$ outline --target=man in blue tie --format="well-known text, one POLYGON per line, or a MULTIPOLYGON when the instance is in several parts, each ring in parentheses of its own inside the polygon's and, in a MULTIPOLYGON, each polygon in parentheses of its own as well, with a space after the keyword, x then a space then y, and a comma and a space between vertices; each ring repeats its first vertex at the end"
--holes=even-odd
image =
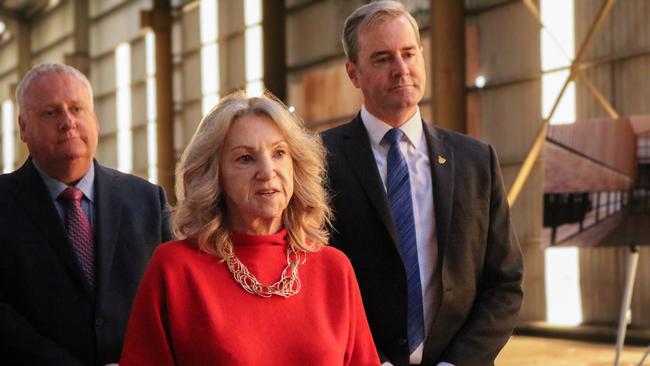
POLYGON ((512 229, 498 161, 493 148, 487 144, 457 133, 430 126, 422 121, 418 105, 424 94, 426 79, 423 55, 417 23, 399 2, 378 1, 360 7, 347 18, 343 32, 343 45, 347 57, 346 70, 351 82, 363 93, 363 105, 357 117, 349 123, 323 133, 322 137, 328 149, 328 173, 335 216, 331 242, 349 256, 357 274, 370 326, 381 358, 385 365, 490 366, 513 331, 522 300, 522 260, 520 248, 512 229))

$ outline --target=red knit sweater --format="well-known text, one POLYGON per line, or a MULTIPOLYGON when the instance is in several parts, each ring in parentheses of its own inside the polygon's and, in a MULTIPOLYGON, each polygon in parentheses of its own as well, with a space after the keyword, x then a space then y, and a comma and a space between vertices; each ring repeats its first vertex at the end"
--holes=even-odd
MULTIPOLYGON (((199 251, 196 245, 187 241, 173 241, 160 246, 154 255, 138 291, 129 321, 120 365, 185 365, 189 366, 206 365, 320 365, 325 366, 348 365, 379 365, 379 361, 365 315, 357 283, 350 262, 342 253, 332 247, 323 247, 319 252, 307 255, 306 262, 299 267, 299 276, 302 286, 298 294, 286 299, 276 296, 265 298, 247 293, 234 279, 224 263, 220 263, 216 258, 199 251)), ((271 284, 278 280, 286 262, 286 231, 274 235, 260 236, 233 234, 235 254, 262 283, 271 284)))

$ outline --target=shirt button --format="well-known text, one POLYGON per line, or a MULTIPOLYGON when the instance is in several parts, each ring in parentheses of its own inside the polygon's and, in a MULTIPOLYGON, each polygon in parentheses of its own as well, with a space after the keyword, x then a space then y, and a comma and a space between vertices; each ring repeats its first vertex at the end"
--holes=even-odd
POLYGON ((97 327, 101 327, 104 323, 104 322, 103 318, 99 317, 95 319, 95 324, 97 327))
POLYGON ((403 339, 399 339, 398 342, 398 344, 401 346, 406 345, 407 341, 408 340, 401 338, 403 339))

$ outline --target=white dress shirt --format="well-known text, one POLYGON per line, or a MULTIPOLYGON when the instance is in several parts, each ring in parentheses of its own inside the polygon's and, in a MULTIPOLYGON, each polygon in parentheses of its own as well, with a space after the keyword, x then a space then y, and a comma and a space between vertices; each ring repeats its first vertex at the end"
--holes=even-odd
MULTIPOLYGON (((425 136, 419 109, 414 114, 407 122, 398 127, 404 134, 399 146, 408 166, 414 215, 419 268, 423 299, 423 306, 425 326, 425 335, 428 334, 434 315, 434 300, 437 295, 434 278, 437 261, 437 246, 430 160, 425 136)), ((385 189, 387 176, 387 156, 390 144, 382 141, 383 137, 393 127, 370 114, 363 105, 361 111, 361 119, 368 133, 373 154, 385 189)), ((425 339, 410 355, 409 360, 411 364, 421 364, 425 339)))

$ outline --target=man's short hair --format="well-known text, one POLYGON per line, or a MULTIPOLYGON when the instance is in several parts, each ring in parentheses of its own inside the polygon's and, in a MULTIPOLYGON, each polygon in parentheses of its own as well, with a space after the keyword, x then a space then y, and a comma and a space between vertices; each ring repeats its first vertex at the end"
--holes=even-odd
POLYGON ((342 35, 342 43, 348 61, 355 63, 358 58, 358 37, 359 29, 389 19, 396 18, 402 16, 408 20, 415 34, 418 44, 420 44, 420 35, 419 28, 416 21, 400 2, 389 0, 384 0, 369 3, 358 8, 346 19, 342 35))
MULTIPOLYGON (((51 63, 45 63, 34 66, 23 78, 19 83, 16 89, 15 93, 19 114, 24 113, 26 108, 25 99, 26 94, 32 83, 44 75, 57 74, 67 75, 77 79, 85 85, 90 93, 90 97, 91 109, 93 106, 93 93, 91 84, 85 75, 77 69, 71 66, 65 64, 51 63)), ((54 84, 52 87, 57 88, 54 84)))

